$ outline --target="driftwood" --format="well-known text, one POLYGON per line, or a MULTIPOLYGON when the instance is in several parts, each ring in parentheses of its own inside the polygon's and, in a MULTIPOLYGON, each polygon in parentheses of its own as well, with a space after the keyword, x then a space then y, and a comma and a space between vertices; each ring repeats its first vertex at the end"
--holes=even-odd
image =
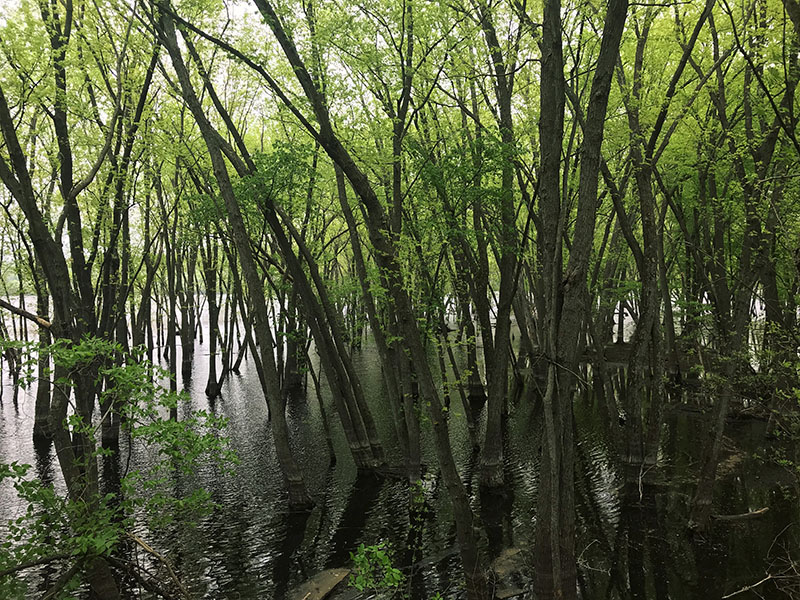
POLYGON ((321 600, 328 596, 337 585, 346 578, 351 570, 344 568, 338 569, 329 569, 317 574, 298 587, 291 591, 288 596, 289 600, 321 600))
POLYGON ((758 510, 741 514, 727 515, 712 515, 712 519, 719 521, 731 522, 747 520, 760 517, 767 513, 770 507, 765 507, 758 510))

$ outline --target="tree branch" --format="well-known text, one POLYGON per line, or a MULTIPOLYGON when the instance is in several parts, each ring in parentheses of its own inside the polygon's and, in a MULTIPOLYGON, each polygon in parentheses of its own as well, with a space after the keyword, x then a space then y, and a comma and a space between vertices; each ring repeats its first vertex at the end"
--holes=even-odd
MULTIPOLYGON (((41 327, 48 329, 52 327, 51 323, 42 317, 13 305, 1 299, 0 300, 0 307, 5 309, 17 315, 37 323, 41 327)), ((2 576, 3 572, 0 572, 0 576, 2 576)))
POLYGON ((37 566, 46 564, 73 557, 69 554, 64 553, 50 556, 28 561, 19 564, 2 570, 0 570, 0 578, 2 578, 20 571, 37 566))

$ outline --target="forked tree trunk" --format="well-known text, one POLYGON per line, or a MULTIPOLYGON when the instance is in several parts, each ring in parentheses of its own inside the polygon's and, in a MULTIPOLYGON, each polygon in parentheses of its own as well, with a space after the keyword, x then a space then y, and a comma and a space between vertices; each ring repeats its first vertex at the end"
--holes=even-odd
POLYGON ((547 0, 545 4, 542 40, 542 76, 539 129, 541 154, 540 185, 541 252, 544 288, 544 318, 545 352, 550 358, 544 404, 545 423, 534 557, 536 569, 536 592, 540 598, 575 598, 577 593, 575 543, 573 400, 576 373, 588 306, 587 293, 588 269, 594 237, 600 155, 612 75, 617 58, 627 12, 627 0, 612 0, 608 4, 600 51, 589 95, 590 100, 583 126, 577 213, 569 259, 565 271, 562 262, 563 224, 566 220, 561 196, 560 181, 565 95, 560 0, 547 0))

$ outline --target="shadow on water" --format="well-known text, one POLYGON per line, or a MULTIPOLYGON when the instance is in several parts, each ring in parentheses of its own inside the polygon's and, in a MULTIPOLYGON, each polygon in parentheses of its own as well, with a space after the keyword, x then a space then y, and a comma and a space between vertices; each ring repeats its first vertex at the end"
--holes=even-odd
MULTIPOLYGON (((325 566, 329 568, 341 566, 350 562, 349 553, 355 549, 362 538, 370 515, 376 507, 382 489, 385 481, 369 474, 359 474, 354 482, 346 504, 341 516, 339 525, 331 541, 329 554, 325 566)), ((397 514, 395 518, 404 518, 406 517, 397 514)))
POLYGON ((301 579, 306 579, 313 575, 305 564, 301 550, 304 540, 307 526, 311 515, 311 511, 301 511, 299 512, 290 512, 285 519, 285 531, 282 543, 279 547, 273 565, 273 579, 275 583, 274 597, 278 599, 285 598, 289 589, 290 578, 285 575, 296 570, 301 579))
POLYGON ((54 469, 53 460, 54 462, 53 444, 51 440, 45 439, 35 438, 33 442, 33 446, 35 454, 35 466, 37 477, 43 485, 48 486, 54 484, 54 469))
POLYGON ((480 487, 479 497, 480 503, 479 516, 486 534, 487 548, 487 554, 490 561, 499 556, 503 549, 514 547, 514 540, 512 518, 512 510, 514 502, 514 493, 512 487, 498 488, 492 488, 480 487))

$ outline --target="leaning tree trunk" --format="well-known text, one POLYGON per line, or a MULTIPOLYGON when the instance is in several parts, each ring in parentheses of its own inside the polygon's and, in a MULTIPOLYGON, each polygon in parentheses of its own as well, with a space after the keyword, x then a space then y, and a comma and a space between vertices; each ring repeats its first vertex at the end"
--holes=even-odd
POLYGON ((289 435, 284 406, 281 398, 278 374, 273 353, 274 341, 269 322, 263 284, 253 256, 249 238, 221 149, 221 139, 208 120, 192 85, 178 44, 173 20, 168 12, 162 12, 158 25, 159 34, 171 57, 186 102, 200 130, 208 149, 217 183, 226 207, 231 233, 248 290, 251 296, 255 334, 250 341, 253 360, 259 363, 263 374, 264 391, 270 411, 272 430, 278 461, 287 484, 289 504, 293 506, 306 506, 311 504, 301 471, 292 453, 289 443, 289 435))

